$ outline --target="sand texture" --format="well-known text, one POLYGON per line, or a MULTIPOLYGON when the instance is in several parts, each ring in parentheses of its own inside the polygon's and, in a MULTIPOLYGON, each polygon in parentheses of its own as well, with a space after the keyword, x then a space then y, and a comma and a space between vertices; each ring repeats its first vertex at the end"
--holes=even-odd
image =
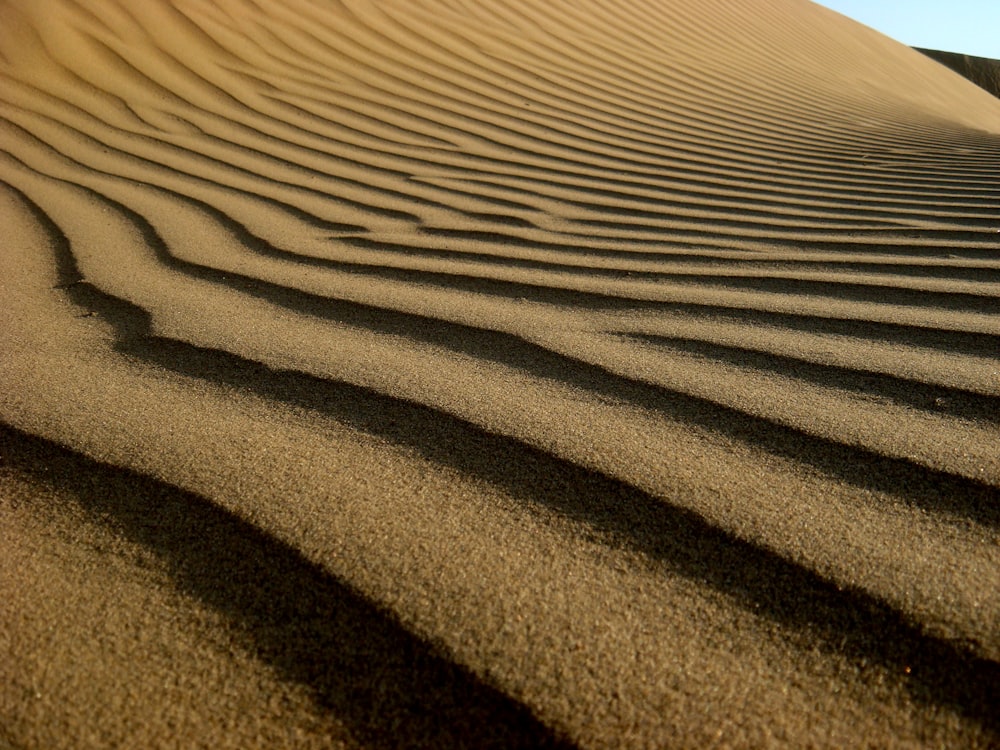
POLYGON ((1000 60, 937 50, 916 48, 921 52, 958 73, 995 96, 1000 98, 1000 60))
POLYGON ((0 748, 474 747, 693 748, 716 747, 1000 747, 1000 101, 921 53, 804 0, 0 0, 0 748))

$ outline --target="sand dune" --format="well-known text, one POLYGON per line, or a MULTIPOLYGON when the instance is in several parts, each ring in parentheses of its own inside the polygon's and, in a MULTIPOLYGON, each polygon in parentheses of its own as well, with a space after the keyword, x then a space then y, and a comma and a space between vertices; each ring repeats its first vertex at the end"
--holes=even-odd
POLYGON ((974 56, 938 50, 915 48, 922 53, 948 67, 995 96, 1000 98, 1000 60, 974 56))
POLYGON ((13 747, 579 746, 583 747, 996 746, 1000 733, 1000 101, 916 51, 807 1, 544 0, 212 0, 5 0, 0 7, 0 283, 4 308, 0 331, 0 739, 13 747))

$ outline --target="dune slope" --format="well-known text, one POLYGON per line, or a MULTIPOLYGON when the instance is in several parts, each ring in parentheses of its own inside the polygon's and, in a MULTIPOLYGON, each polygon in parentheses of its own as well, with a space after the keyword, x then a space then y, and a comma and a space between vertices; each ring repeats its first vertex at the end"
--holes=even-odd
POLYGON ((1000 60, 930 49, 915 48, 919 51, 953 70, 995 96, 1000 98, 1000 60))
POLYGON ((682 747, 729 746, 992 746, 1000 740, 1000 100, 918 53, 808 1, 516 0, 213 0, 5 0, 0 6, 0 536, 0 740, 17 747, 192 746, 682 747))

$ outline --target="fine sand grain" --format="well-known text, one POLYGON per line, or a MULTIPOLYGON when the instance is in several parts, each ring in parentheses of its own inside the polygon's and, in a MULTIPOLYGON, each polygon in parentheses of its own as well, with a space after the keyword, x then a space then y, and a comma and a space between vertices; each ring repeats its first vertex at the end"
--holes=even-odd
POLYGON ((805 0, 273 0, 0 0, 0 744, 18 748, 181 747, 995 747, 1000 745, 1000 101, 924 55, 805 0))

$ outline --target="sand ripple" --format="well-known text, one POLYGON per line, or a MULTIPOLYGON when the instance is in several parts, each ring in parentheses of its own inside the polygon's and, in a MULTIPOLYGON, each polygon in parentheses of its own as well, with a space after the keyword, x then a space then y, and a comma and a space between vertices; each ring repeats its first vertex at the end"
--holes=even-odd
MULTIPOLYGON (((238 630, 252 657, 311 694, 296 711, 337 718, 315 731, 315 742, 531 744, 558 738, 585 746, 843 744, 997 742, 1000 642, 1000 102, 918 53, 810 3, 499 0, 126 2, 51 0, 0 6, 0 147, 5 307, 0 404, 12 489, 60 464, 60 503, 152 550, 170 587, 238 630), (416 679, 375 663, 374 691, 444 680, 465 686, 427 699, 425 722, 410 723, 408 701, 346 698, 325 678, 267 655, 307 603, 261 625, 257 604, 232 608, 172 573, 193 549, 140 533, 132 516, 157 513, 159 495, 210 514, 216 548, 280 562, 293 599, 314 586, 324 608, 347 596, 360 614, 282 659, 332 661, 336 645, 377 629, 379 640, 419 654, 416 679), (108 502, 85 488, 123 471, 138 498, 108 502), (455 721, 450 704, 497 734, 434 735, 455 721)), ((129 712, 104 718, 115 742, 162 742, 174 725, 129 712)), ((13 742, 52 742, 12 687, 2 717, 13 742)), ((262 574, 229 567, 207 558, 235 593, 262 574)), ((200 532, 181 512, 169 525, 183 539, 200 532)), ((10 679, 42 681, 25 655, 10 679)), ((74 667, 38 645, 38 660, 74 667)), ((212 716, 189 720, 202 738, 212 716)))

